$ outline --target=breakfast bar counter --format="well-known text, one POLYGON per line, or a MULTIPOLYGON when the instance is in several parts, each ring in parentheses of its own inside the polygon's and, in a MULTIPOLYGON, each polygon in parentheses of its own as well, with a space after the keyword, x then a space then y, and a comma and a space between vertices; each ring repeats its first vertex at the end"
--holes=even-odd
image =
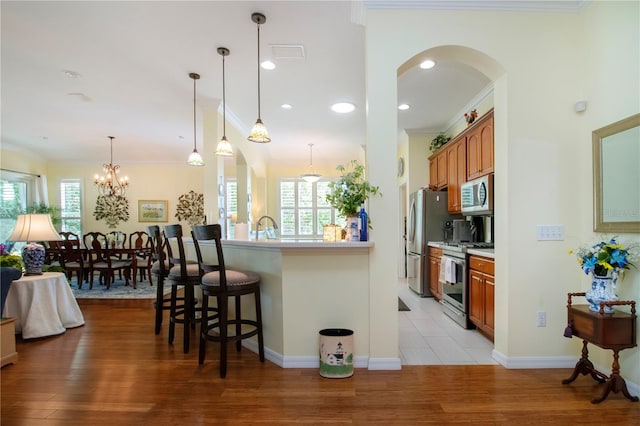
MULTIPOLYGON (((223 244, 226 268, 254 271, 261 276, 261 298, 266 358, 284 368, 317 368, 319 360, 319 331, 326 328, 346 328, 354 331, 355 367, 366 367, 369 356, 370 313, 369 288, 369 252, 374 246, 373 242, 328 242, 304 240, 224 240, 223 244)), ((215 256, 215 245, 200 242, 204 257, 215 256)), ((257 341, 249 340, 246 344, 252 350, 257 351, 257 341)), ((186 244, 193 257, 193 243, 185 238, 186 244)), ((247 313, 255 311, 251 305, 242 310, 247 313)))

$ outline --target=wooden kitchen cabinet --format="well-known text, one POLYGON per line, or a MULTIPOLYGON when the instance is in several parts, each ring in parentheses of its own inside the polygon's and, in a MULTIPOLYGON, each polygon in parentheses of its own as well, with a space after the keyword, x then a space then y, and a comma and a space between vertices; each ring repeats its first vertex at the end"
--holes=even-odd
POLYGON ((449 146, 446 150, 447 162, 447 173, 448 211, 451 213, 461 213, 461 200, 460 187, 466 180, 466 136, 462 136, 451 142, 449 146))
POLYGON ((430 158, 430 165, 429 163, 430 171, 430 175, 429 179, 430 183, 430 187, 434 189, 439 190, 446 188, 448 183, 447 174, 447 157, 445 151, 447 150, 443 150, 435 154, 430 158))
POLYGON ((442 253, 441 248, 429 247, 428 251, 429 271, 429 289, 434 298, 439 301, 441 299, 442 295, 441 289, 439 281, 440 269, 440 265, 442 253))
POLYGON ((493 110, 492 109, 469 128, 467 136, 467 171, 466 180, 471 180, 494 172, 494 129, 493 110))
POLYGON ((468 279, 469 291, 469 319, 479 330, 493 341, 495 324, 494 321, 494 291, 495 287, 494 276, 494 260, 488 258, 473 255, 469 257, 469 275, 468 279))

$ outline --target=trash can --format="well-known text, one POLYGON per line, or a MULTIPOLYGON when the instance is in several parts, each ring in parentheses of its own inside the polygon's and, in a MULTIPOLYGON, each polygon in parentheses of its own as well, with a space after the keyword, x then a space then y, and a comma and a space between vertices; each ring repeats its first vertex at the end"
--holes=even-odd
POLYGON ((320 375, 327 378, 344 378, 353 376, 353 331, 348 329, 333 328, 331 329, 324 329, 320 331, 319 353, 320 357, 319 362, 319 367, 320 375))

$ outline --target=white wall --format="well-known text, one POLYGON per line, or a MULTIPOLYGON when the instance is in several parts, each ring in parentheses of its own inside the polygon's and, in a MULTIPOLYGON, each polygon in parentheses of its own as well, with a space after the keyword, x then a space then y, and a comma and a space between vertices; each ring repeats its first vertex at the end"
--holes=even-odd
MULTIPOLYGON (((368 151, 370 172, 382 182, 388 181, 384 169, 396 170, 391 162, 395 160, 387 146, 397 125, 395 109, 397 68, 420 52, 442 45, 460 45, 478 52, 467 59, 494 80, 496 189, 496 327, 495 347, 505 364, 518 367, 532 359, 542 364, 549 360, 556 363, 579 354, 576 339, 570 341, 561 336, 566 323, 566 292, 586 290, 587 282, 568 250, 591 238, 592 214, 591 130, 638 111, 638 3, 596 3, 580 14, 442 11, 430 10, 370 10, 367 14, 368 151), (536 224, 564 224, 565 241, 541 242, 536 240, 536 224), (574 113, 573 104, 585 97, 599 105, 581 115, 574 113), (535 327, 537 310, 547 311, 547 328, 535 327)), ((376 239, 376 247, 370 264, 372 312, 387 319, 395 314, 384 298, 392 298, 385 269, 397 269, 387 261, 396 257, 376 239)), ((633 382, 640 382, 638 349, 622 352, 629 358, 621 373, 633 382)), ((382 201, 372 200, 370 212, 378 218, 394 224, 397 215, 385 207, 382 201)), ((372 334, 397 340, 397 333, 372 319, 372 334)), ((632 271, 627 278, 635 284, 634 297, 638 298, 638 272, 632 271)), ((372 338, 372 356, 387 352, 372 338)), ((385 196, 395 189, 382 186, 385 196)))

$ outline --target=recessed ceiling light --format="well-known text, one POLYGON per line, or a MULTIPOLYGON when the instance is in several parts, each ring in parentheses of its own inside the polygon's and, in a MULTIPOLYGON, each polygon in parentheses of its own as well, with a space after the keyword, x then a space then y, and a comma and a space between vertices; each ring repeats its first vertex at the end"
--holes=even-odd
POLYGON ((404 110, 402 111, 410 109, 410 105, 406 104, 400 104, 398 107, 399 110, 404 110))
POLYGON ((80 76, 80 74, 74 71, 68 70, 63 70, 64 73, 67 77, 72 78, 79 78, 80 76))
POLYGON ((424 61, 420 64, 420 68, 425 69, 430 69, 434 67, 435 66, 435 62, 432 60, 429 59, 424 61))
POLYGON ((292 109, 292 105, 288 104, 284 103, 286 104, 282 104, 281 107, 283 109, 288 110, 292 109))
POLYGON ((261 67, 266 70, 272 70, 276 68, 276 64, 269 60, 266 60, 261 63, 261 67))
POLYGON ((347 113, 351 112, 355 109, 355 105, 351 103, 347 102, 342 102, 331 105, 331 109, 335 112, 340 113, 347 113))

